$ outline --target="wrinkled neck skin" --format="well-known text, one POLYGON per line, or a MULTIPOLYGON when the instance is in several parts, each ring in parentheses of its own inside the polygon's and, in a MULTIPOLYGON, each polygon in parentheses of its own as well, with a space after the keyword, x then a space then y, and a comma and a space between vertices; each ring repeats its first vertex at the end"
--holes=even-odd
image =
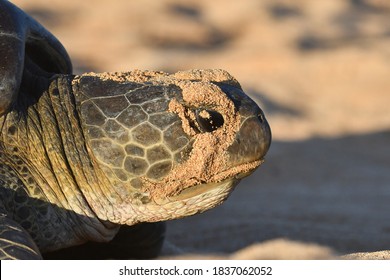
MULTIPOLYGON (((19 109, 12 111, 0 119, 1 129, 2 160, 14 170, 23 183, 30 197, 45 201, 50 205, 54 205, 53 209, 61 209, 67 212, 67 218, 71 217, 72 221, 63 221, 66 223, 78 225, 74 230, 79 238, 75 243, 81 243, 80 240, 106 241, 112 239, 120 227, 114 224, 119 215, 113 206, 122 199, 113 191, 106 189, 111 187, 105 176, 89 156, 75 106, 74 97, 71 93, 71 84, 72 76, 59 75, 52 80, 48 88, 37 100, 34 104, 30 104, 32 99, 31 88, 26 91, 22 88, 17 107, 19 109), (17 168, 22 165, 27 168, 22 169, 24 173, 17 168), (109 192, 110 197, 106 197, 109 192)), ((45 87, 45 79, 39 78, 33 82, 45 87)))

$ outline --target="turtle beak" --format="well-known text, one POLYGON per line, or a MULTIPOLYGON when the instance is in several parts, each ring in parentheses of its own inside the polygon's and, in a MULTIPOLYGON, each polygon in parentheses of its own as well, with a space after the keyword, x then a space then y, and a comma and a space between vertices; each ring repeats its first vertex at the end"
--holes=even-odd
POLYGON ((263 115, 259 116, 253 116, 246 119, 242 121, 240 129, 236 136, 235 140, 232 145, 228 148, 229 158, 229 164, 236 166, 240 164, 254 162, 254 161, 263 160, 266 154, 269 149, 271 142, 271 131, 267 121, 266 120, 263 115))
MULTIPOLYGON (((234 141, 227 151, 229 155, 228 166, 235 166, 256 161, 263 160, 270 147, 271 141, 271 130, 263 112, 255 102, 251 99, 240 89, 227 85, 222 85, 221 87, 226 94, 232 99, 241 118, 240 128, 236 136, 234 141)), ((247 173, 249 174, 244 174, 244 176, 248 175, 252 172, 247 173)))

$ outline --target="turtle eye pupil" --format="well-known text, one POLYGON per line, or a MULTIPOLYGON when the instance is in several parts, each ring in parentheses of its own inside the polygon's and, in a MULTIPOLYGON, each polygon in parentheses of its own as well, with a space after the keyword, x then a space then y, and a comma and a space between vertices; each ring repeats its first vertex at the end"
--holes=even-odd
POLYGON ((224 119, 222 115, 216 111, 203 109, 199 109, 195 111, 196 115, 196 119, 198 124, 198 126, 201 132, 211 132, 223 126, 224 122, 224 119))

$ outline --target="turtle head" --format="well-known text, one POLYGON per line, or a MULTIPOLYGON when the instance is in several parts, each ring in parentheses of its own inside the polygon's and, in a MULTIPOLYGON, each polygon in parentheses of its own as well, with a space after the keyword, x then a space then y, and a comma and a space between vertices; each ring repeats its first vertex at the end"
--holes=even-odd
POLYGON ((153 221, 173 219, 202 212, 219 204, 226 199, 240 179, 250 174, 262 163, 271 141, 270 128, 260 108, 244 93, 236 80, 226 72, 221 70, 195 70, 169 75, 162 72, 147 72, 135 71, 127 73, 86 74, 75 78, 73 87, 84 135, 89 152, 96 165, 103 170, 111 185, 111 191, 118 197, 114 204, 120 214, 116 216, 116 222, 130 224, 140 221, 153 221))

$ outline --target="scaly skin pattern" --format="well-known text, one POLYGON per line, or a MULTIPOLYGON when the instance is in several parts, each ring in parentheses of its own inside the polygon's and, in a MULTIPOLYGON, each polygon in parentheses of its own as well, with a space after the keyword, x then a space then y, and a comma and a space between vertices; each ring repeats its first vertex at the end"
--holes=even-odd
MULTIPOLYGON (((162 72, 138 71, 123 73, 84 74, 80 76, 58 75, 49 80, 42 78, 35 79, 34 87, 22 87, 15 108, 0 118, 0 193, 2 204, 2 218, 9 219, 20 225, 20 230, 28 232, 27 240, 18 241, 39 258, 34 242, 41 252, 47 252, 80 244, 89 241, 107 242, 113 238, 121 225, 132 225, 142 222, 153 222, 179 218, 205 211, 223 202, 241 178, 249 174, 261 164, 270 144, 271 136, 269 127, 260 108, 244 93, 236 80, 223 70, 194 70, 170 75, 162 72)), ((5 258, 19 257, 15 252, 8 253, 1 245, 5 258)))

